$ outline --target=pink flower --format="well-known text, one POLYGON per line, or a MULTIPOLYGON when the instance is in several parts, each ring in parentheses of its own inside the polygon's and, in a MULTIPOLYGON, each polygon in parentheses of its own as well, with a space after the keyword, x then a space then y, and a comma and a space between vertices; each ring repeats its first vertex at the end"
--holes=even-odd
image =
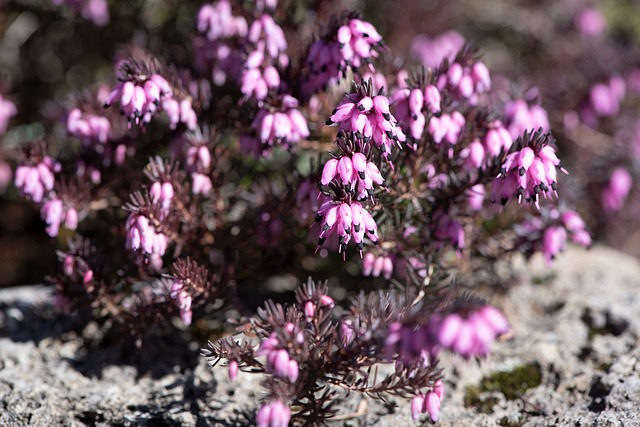
POLYGON ((543 253, 545 261, 549 266, 555 257, 555 256, 564 249, 566 243, 567 235, 566 230, 561 227, 549 227, 544 231, 543 238, 543 253))
POLYGON ((394 265, 393 260, 390 256, 386 255, 375 256, 372 252, 367 252, 364 256, 362 263, 362 274, 365 276, 379 277, 381 274, 385 279, 389 280, 393 273, 394 265))
POLYGON ((126 224, 126 248, 150 256, 154 256, 155 263, 161 265, 161 257, 165 254, 169 241, 167 236, 161 233, 158 233, 147 217, 136 213, 131 213, 127 219, 126 224))
POLYGON ((316 217, 315 221, 321 224, 321 229, 318 242, 318 246, 322 245, 328 237, 334 234, 337 235, 339 243, 339 252, 343 252, 352 238, 356 245, 359 251, 362 251, 365 236, 374 243, 378 242, 377 225, 371 215, 359 202, 353 201, 351 203, 343 202, 336 202, 327 198, 321 206, 316 217))
POLYGON ((382 45, 382 37, 370 23, 359 19, 352 19, 338 28, 335 34, 330 34, 328 38, 317 40, 310 46, 306 61, 309 72, 307 79, 303 86, 304 96, 310 96, 317 91, 327 87, 327 85, 337 82, 341 76, 344 77, 348 68, 356 70, 364 64, 368 64, 372 72, 373 68, 370 62, 372 58, 378 58, 377 48, 382 45))
POLYGON ((397 124, 397 120, 390 112, 388 98, 383 95, 372 95, 372 81, 359 85, 355 85, 356 91, 345 96, 326 123, 328 125, 338 124, 341 131, 352 132, 362 136, 366 144, 372 140, 387 160, 394 145, 405 141, 406 137, 397 124))
MULTIPOLYGON (((153 74, 146 79, 128 80, 117 83, 110 93, 105 102, 105 108, 116 102, 120 103, 120 111, 129 121, 139 125, 143 125, 149 122, 161 103, 163 108, 167 111, 173 124, 175 116, 180 117, 182 108, 178 102, 171 97, 173 92, 167 81, 160 74, 153 74)), ((186 109, 184 113, 186 119, 188 114, 186 109)))
POLYGON ((604 208, 608 213, 613 213, 621 209, 633 185, 633 179, 627 170, 623 168, 617 168, 612 173, 608 184, 602 192, 601 200, 604 208))
POLYGON ((40 203, 49 193, 53 191, 55 180, 54 174, 60 171, 61 165, 51 158, 47 156, 40 162, 33 166, 23 165, 19 166, 16 170, 14 184, 20 191, 24 195, 30 198, 36 203, 40 203))
POLYGON ((562 167, 553 147, 550 143, 550 136, 537 134, 528 136, 522 149, 509 154, 503 164, 500 175, 493 182, 491 192, 492 201, 500 201, 504 204, 512 197, 517 196, 520 203, 523 199, 527 203, 533 203, 539 208, 539 195, 541 194, 545 197, 552 194, 557 196, 556 187, 557 183, 557 168, 566 173, 562 167))
POLYGON ((270 152, 271 148, 277 145, 282 145, 291 146, 310 135, 306 119, 298 109, 298 100, 289 95, 282 95, 271 104, 265 103, 264 107, 259 110, 252 122, 251 126, 257 137, 252 140, 245 140, 244 145, 241 145, 242 150, 245 154, 262 152, 266 154, 270 152))
POLYGON ((424 34, 420 34, 413 39, 410 50, 412 56, 419 61, 426 67, 434 68, 438 67, 445 58, 452 61, 464 45, 465 41, 462 35, 455 31, 449 31, 432 38, 424 34))
POLYGON ((606 28, 607 24, 606 20, 600 11, 594 8, 585 8, 578 13, 575 18, 575 25, 579 32, 588 37, 596 38, 602 35, 606 28))
POLYGON ((464 317, 456 313, 451 313, 445 316, 435 315, 430 324, 431 333, 437 341, 437 346, 450 350, 466 358, 477 356, 486 356, 497 336, 507 333, 510 329, 508 321, 498 310, 491 306, 485 306, 477 310, 470 312, 464 317))
POLYGON ((171 297, 176 300, 176 304, 180 310, 180 316, 185 326, 189 326, 192 321, 192 312, 191 308, 192 302, 192 298, 185 286, 184 282, 181 280, 176 280, 172 283, 171 292, 171 297))
POLYGON ((291 416, 291 412, 289 407, 279 400, 274 400, 269 403, 262 406, 258 411, 256 415, 256 421, 257 427, 288 427, 291 416))
POLYGON ((535 132, 540 128, 547 133, 550 129, 549 121, 547 112, 539 105, 535 104, 530 105, 523 99, 508 102, 505 106, 504 118, 505 124, 512 138, 515 139, 527 132, 535 132))
POLYGON ((230 38, 234 36, 245 37, 248 31, 247 21, 241 16, 235 16, 232 14, 231 3, 227 0, 219 0, 212 4, 206 4, 201 7, 198 13, 196 25, 198 32, 205 33, 209 40, 214 40, 230 38))
POLYGON ((2 97, 0 93, 0 135, 2 135, 6 132, 10 118, 17 114, 17 109, 14 103, 2 97))
MULTIPOLYGON (((299 374, 299 366, 297 361, 290 357, 289 353, 281 344, 274 333, 262 342, 256 354, 258 356, 266 356, 266 371, 273 374, 278 377, 287 378, 291 383, 295 383, 299 374)), ((300 331, 295 336, 298 341, 305 339, 300 331)))

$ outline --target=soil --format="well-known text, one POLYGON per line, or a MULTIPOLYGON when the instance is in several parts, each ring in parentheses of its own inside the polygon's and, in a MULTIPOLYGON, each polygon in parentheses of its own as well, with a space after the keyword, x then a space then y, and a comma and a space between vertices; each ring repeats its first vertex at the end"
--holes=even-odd
MULTIPOLYGON (((504 299, 492 302, 503 309, 512 323, 513 337, 495 344, 490 359, 467 362, 455 357, 445 357, 446 390, 439 426, 640 426, 640 271, 640 263, 634 258, 600 246, 587 251, 573 248, 558 258, 551 270, 538 260, 516 266, 523 280, 504 299)), ((251 426, 261 395, 258 376, 241 373, 233 384, 229 381, 224 367, 209 368, 206 359, 198 354, 201 346, 185 332, 168 336, 161 331, 138 352, 126 339, 102 333, 95 323, 79 329, 75 318, 54 313, 51 290, 41 286, 27 286, 0 290, 0 426, 251 426)), ((335 426, 417 426, 410 418, 409 402, 397 401, 394 407, 353 395, 342 404, 335 426)))

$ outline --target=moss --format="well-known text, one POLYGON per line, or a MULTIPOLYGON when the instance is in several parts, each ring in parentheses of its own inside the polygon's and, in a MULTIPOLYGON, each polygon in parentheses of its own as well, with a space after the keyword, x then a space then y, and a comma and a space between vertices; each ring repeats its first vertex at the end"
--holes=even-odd
MULTIPOLYGON (((467 386, 465 390, 464 403, 465 407, 473 407, 479 412, 488 414, 493 412, 493 406, 499 401, 494 393, 502 393, 507 400, 512 400, 522 396, 528 389, 536 387, 540 385, 542 380, 542 374, 540 366, 536 363, 518 366, 509 371, 496 372, 482 379, 479 385, 473 385, 467 386), (483 393, 493 393, 488 395, 483 395, 483 393)), ((521 425, 519 419, 517 422, 512 420, 504 419, 511 424, 500 424, 508 426, 517 426, 521 425)))
POLYGON ((506 416, 503 416, 498 422, 499 425, 503 427, 520 427, 525 423, 519 417, 515 419, 510 418, 506 416))
POLYGON ((481 391, 496 392, 501 392, 507 400, 512 400, 523 395, 526 390, 539 386, 541 384, 542 374, 540 367, 537 363, 518 366, 511 370, 498 372, 486 377, 481 380, 480 387, 481 391))
POLYGON ((549 273, 536 276, 532 278, 532 283, 535 285, 545 285, 549 284, 556 278, 556 274, 552 272, 549 272, 549 273))
POLYGON ((470 385, 465 388, 464 406, 468 408, 474 408, 478 412, 487 414, 491 414, 493 411, 493 406, 498 403, 498 399, 494 396, 490 396, 482 397, 481 394, 482 392, 478 386, 474 385, 470 385))

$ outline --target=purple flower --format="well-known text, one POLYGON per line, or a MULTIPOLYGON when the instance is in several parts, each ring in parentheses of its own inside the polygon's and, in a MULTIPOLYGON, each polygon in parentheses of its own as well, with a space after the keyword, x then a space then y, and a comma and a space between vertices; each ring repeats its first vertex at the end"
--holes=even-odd
POLYGON ((361 152, 351 153, 351 156, 345 154, 338 158, 329 159, 323 168, 321 180, 321 185, 327 185, 336 178, 344 187, 355 191, 357 199, 362 200, 370 197, 373 184, 382 185, 384 180, 377 166, 372 162, 368 161, 365 155, 361 152))
POLYGON ((82 113, 79 108, 74 108, 68 114, 66 123, 68 133, 73 136, 81 140, 83 144, 88 145, 93 142, 106 143, 111 133, 111 124, 106 117, 96 115, 88 113, 82 113))
POLYGON ((274 400, 262 406, 258 411, 256 415, 256 421, 257 427, 288 427, 291 416, 291 409, 279 400, 274 400))

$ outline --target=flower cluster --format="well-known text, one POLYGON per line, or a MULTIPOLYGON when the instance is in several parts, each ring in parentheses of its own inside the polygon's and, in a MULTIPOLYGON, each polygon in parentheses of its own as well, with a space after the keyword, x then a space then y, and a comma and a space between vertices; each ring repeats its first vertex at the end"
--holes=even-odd
POLYGON ((24 196, 29 197, 34 203, 39 203, 54 189, 55 179, 55 173, 61 172, 61 164, 48 156, 44 156, 36 165, 20 165, 16 170, 14 184, 24 196))
POLYGON ((114 87, 105 101, 105 109, 115 102, 120 103, 120 111, 127 119, 129 124, 134 123, 143 127, 150 122, 154 114, 158 111, 165 111, 169 119, 169 125, 171 129, 175 129, 179 123, 183 123, 189 130, 194 130, 197 125, 197 117, 192 105, 192 99, 190 95, 178 95, 179 92, 175 90, 161 74, 152 71, 149 66, 132 61, 128 61, 121 64, 119 81, 114 87))
POLYGON ((551 135, 538 132, 534 134, 527 133, 519 142, 519 149, 510 153, 503 164, 499 176, 494 180, 491 191, 492 200, 499 201, 504 204, 511 198, 517 196, 520 203, 524 199, 528 203, 533 203, 539 207, 539 195, 543 194, 545 198, 549 194, 556 194, 557 168, 566 173, 563 169, 552 145, 551 135))
MULTIPOLYGON (((411 88, 407 87, 401 88, 394 92, 390 99, 391 103, 395 108, 395 114, 399 122, 403 123, 403 131, 415 142, 421 140, 427 121, 427 117, 425 113, 438 114, 441 110, 441 95, 439 90, 432 83, 423 88, 419 86, 411 88)), ((430 120, 439 120, 436 116, 430 120)))
POLYGON ((428 392, 425 394, 419 393, 412 399, 411 406, 411 414, 414 421, 418 421, 421 413, 427 413, 431 422, 433 423, 437 423, 440 414, 441 402, 444 396, 444 388, 442 383, 439 379, 434 386, 433 390, 428 392))
POLYGON ((341 76, 346 76, 347 69, 357 70, 362 64, 371 64, 371 59, 379 57, 376 49, 383 45, 382 38, 373 25, 366 21, 354 18, 343 24, 337 26, 330 31, 327 37, 314 41, 309 48, 306 61, 309 73, 303 85, 303 92, 308 96, 338 81, 341 76))
POLYGON ((482 62, 473 60, 472 53, 463 48, 458 54, 454 62, 448 65, 446 72, 442 72, 439 76, 436 85, 440 91, 447 89, 448 93, 457 98, 465 99, 472 105, 478 104, 478 96, 489 90, 491 86, 491 80, 489 71, 486 65, 482 62))
POLYGON ((391 113, 389 107, 389 99, 381 93, 373 95, 373 84, 371 80, 360 84, 354 84, 354 92, 345 95, 343 99, 326 122, 327 125, 338 124, 339 130, 356 133, 367 145, 371 140, 382 154, 385 159, 389 160, 395 145, 400 146, 406 139, 396 119, 391 113))
POLYGON ((322 204, 316 216, 315 221, 320 224, 321 229, 318 242, 319 247, 325 242, 327 238, 334 234, 338 237, 339 249, 339 253, 344 253, 347 245, 352 239, 361 253, 364 246, 364 238, 365 236, 374 243, 378 242, 377 224, 369 212, 363 207, 361 203, 356 201, 346 202, 337 202, 330 199, 326 198, 322 204))
POLYGON ((88 113, 84 113, 78 108, 73 108, 67 115, 66 127, 69 134, 81 140, 85 145, 89 145, 94 142, 98 142, 103 144, 107 142, 111 132, 111 123, 106 117, 88 113))
POLYGON ((257 113, 252 122, 251 127, 255 131, 255 136, 245 136, 241 143, 243 153, 252 153, 257 157, 261 154, 269 153, 274 146, 282 145, 291 147, 296 143, 310 135, 306 119, 298 108, 298 100, 290 95, 283 95, 267 100, 257 113))

